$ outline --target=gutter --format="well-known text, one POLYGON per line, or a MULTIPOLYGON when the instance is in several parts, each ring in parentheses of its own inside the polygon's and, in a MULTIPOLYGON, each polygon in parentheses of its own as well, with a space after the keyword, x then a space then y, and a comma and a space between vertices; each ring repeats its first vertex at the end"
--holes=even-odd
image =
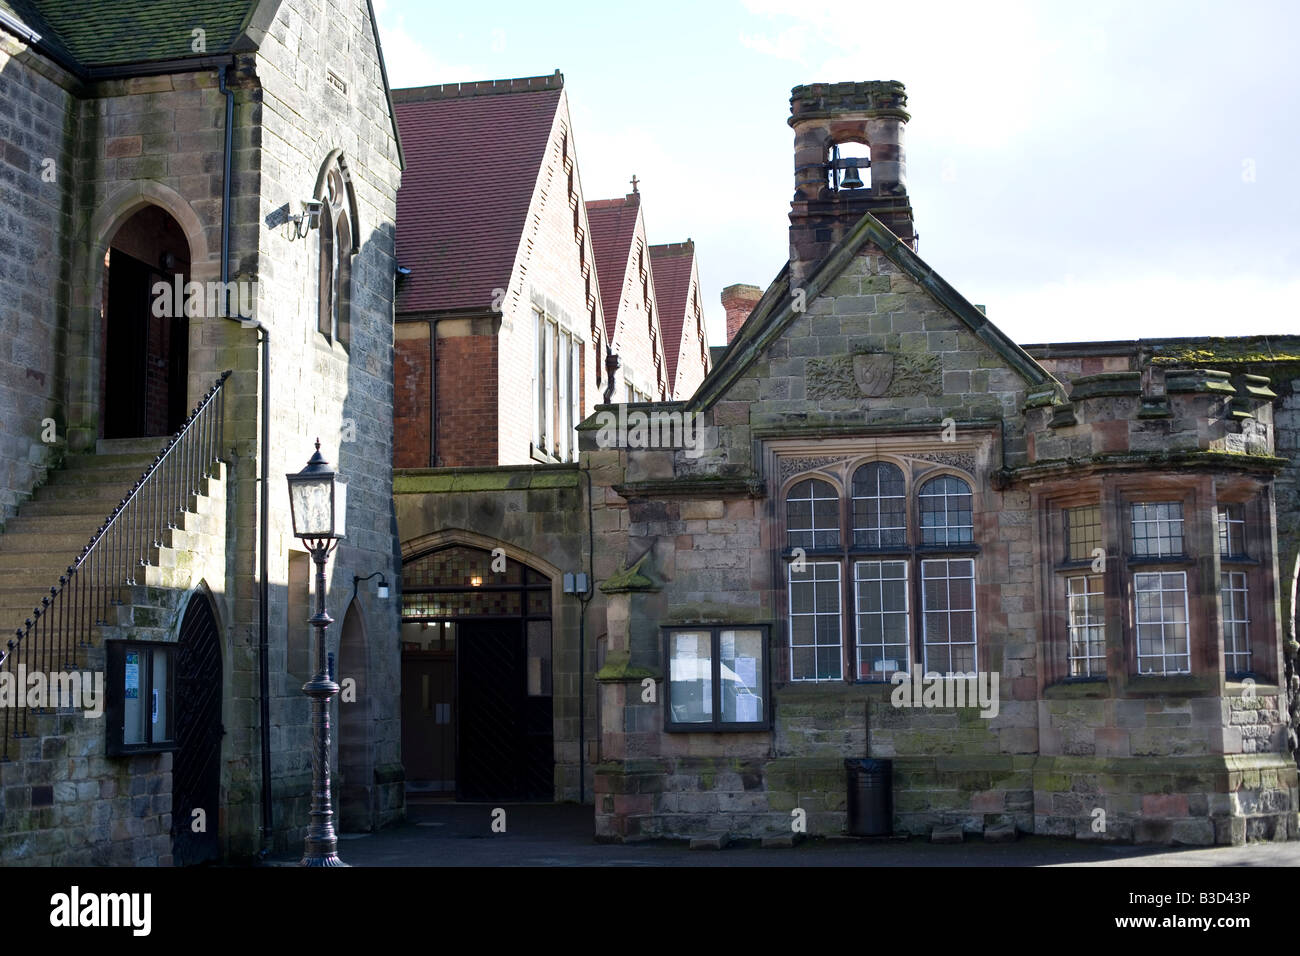
POLYGON ((0 26, 10 31, 31 45, 38 44, 42 35, 32 30, 15 17, 0 9, 0 26))

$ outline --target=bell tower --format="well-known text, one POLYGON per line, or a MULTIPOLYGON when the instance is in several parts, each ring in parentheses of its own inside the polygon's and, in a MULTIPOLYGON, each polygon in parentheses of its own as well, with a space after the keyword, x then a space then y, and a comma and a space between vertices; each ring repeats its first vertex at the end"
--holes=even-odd
POLYGON ((803 282, 831 250, 869 211, 911 248, 916 248, 913 215, 907 194, 903 133, 910 116, 905 110, 906 94, 903 84, 896 81, 815 83, 792 89, 790 124, 794 131, 795 194, 791 204, 790 257, 792 287, 803 282), (850 156, 852 143, 866 148, 867 156, 850 156))

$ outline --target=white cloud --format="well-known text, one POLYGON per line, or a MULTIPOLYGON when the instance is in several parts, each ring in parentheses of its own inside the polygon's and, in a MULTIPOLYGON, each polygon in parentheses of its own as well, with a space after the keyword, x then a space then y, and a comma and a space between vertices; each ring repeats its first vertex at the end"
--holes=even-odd
POLYGON ((1062 281, 1005 290, 991 289, 982 296, 967 296, 987 304, 988 318, 1016 342, 1031 343, 1192 336, 1221 336, 1294 333, 1300 326, 1300 280, 1287 281, 1252 275, 1226 275, 1188 276, 1165 272, 1141 277, 1108 279, 1068 276, 1062 281))

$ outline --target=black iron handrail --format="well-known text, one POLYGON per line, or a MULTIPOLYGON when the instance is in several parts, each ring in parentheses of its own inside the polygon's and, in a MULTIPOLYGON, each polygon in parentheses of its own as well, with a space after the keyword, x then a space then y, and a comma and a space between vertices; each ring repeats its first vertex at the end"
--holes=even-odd
POLYGON ((177 529, 176 519, 188 510, 190 496, 201 494, 200 482, 213 476, 224 444, 224 384, 232 371, 224 371, 93 536, 70 566, 0 653, 0 674, 8 670, 16 696, 13 706, 0 706, 3 713, 3 743, 0 747, 0 762, 9 761, 10 739, 27 737, 26 687, 18 686, 18 669, 24 663, 45 674, 75 669, 75 647, 90 647, 93 628, 108 624, 108 609, 122 604, 120 590, 137 584, 137 569, 147 566, 151 550, 163 546, 164 531, 177 529))

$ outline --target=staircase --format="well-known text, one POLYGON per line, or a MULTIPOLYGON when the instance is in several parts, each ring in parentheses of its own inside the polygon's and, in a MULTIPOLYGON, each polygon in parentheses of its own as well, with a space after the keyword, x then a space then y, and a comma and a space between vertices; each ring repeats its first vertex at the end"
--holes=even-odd
POLYGON ((0 633, 9 638, 22 628, 42 598, 76 560, 84 547, 155 459, 169 438, 99 440, 95 453, 70 456, 5 525, 0 541, 0 633))
MULTIPOLYGON (((222 461, 225 372, 212 386, 175 436, 140 439, 99 440, 94 453, 70 456, 5 525, 0 541, 0 675, 14 682, 21 673, 103 669, 105 638, 130 637, 168 640, 178 603, 198 580, 205 556, 224 558, 225 467, 222 461)), ((57 726, 52 712, 20 701, 0 708, 0 767, 11 760, 25 760, 40 751, 40 738, 57 726)))

